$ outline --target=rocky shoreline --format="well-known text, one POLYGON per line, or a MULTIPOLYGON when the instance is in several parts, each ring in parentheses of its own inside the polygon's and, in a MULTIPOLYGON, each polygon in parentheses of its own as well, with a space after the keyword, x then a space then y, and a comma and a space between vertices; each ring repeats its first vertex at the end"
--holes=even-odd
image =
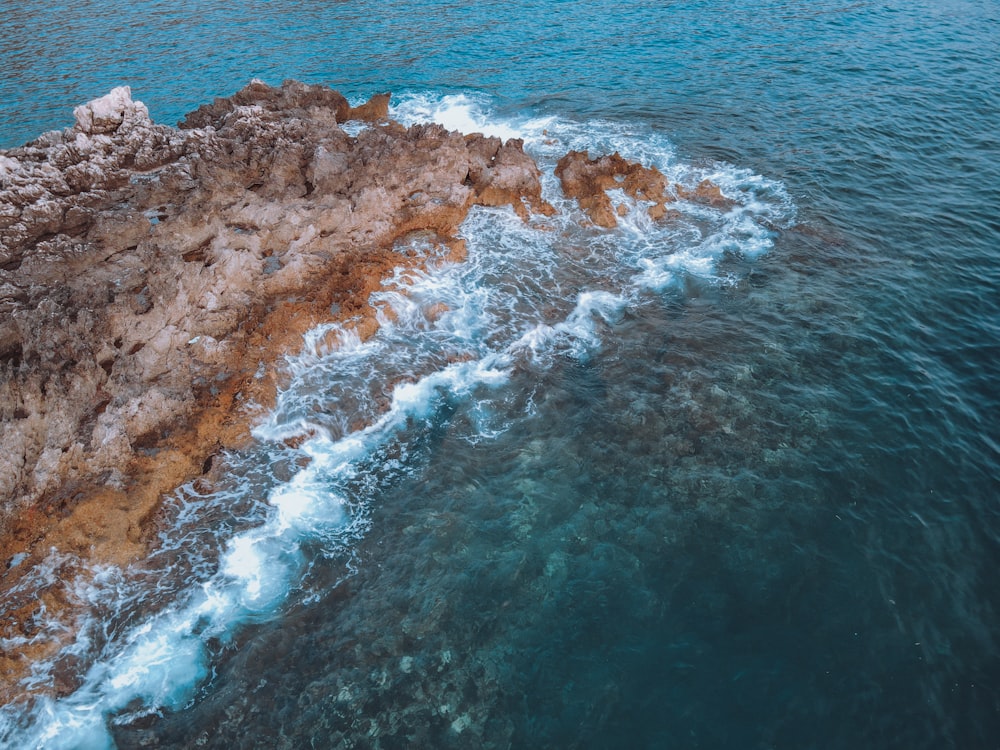
MULTIPOLYGON (((301 344, 301 334, 318 323, 340 318, 369 336, 377 325, 366 299, 397 266, 413 261, 393 250, 393 242, 411 232, 431 233, 447 244, 472 205, 512 205, 520 215, 551 210, 541 198, 538 168, 517 142, 449 132, 437 125, 402 126, 387 119, 388 94, 353 109, 337 91, 290 81, 276 88, 255 81, 238 93, 192 112, 177 129, 155 124, 126 87, 76 109, 74 128, 47 133, 26 146, 0 153, 0 439, 7 457, 0 465, 0 531, 6 611, 0 636, 24 635, 38 607, 58 608, 65 598, 57 585, 12 602, 13 585, 24 570, 55 548, 94 562, 122 564, 141 557, 148 540, 147 526, 163 493, 211 469, 214 454, 247 441, 252 405, 268 407, 276 386, 273 362, 301 344), (350 119, 373 123, 353 138, 339 126, 350 119)), ((0 668, 9 683, 29 655, 2 654, 0 668)))
MULTIPOLYGON (((0 637, 24 646, 0 654, 0 703, 34 660, 56 653, 58 642, 32 637, 37 612, 70 607, 65 588, 77 573, 70 564, 42 587, 18 587, 26 572, 54 550, 88 562, 123 565, 142 558, 150 541, 162 495, 212 469, 214 455, 246 443, 254 416, 272 402, 280 376, 273 363, 300 347, 304 331, 337 319, 367 338, 378 328, 368 296, 399 266, 419 262, 396 249, 396 242, 418 232, 463 254, 456 232, 472 205, 509 206, 523 219, 554 212, 541 195, 540 171, 520 141, 457 133, 431 123, 404 127, 388 118, 388 93, 355 108, 330 88, 289 81, 277 88, 255 81, 239 92, 194 111, 176 128, 155 124, 126 87, 74 109, 75 125, 0 154, 0 440, 7 458, 0 465, 0 595, 5 601, 0 637), (369 123, 352 135, 341 126, 350 120, 369 123)), ((620 186, 658 219, 670 217, 663 204, 679 198, 714 202, 723 198, 711 184, 688 193, 667 184, 660 172, 620 159, 569 152, 556 169, 568 197, 575 198, 598 227, 616 224, 606 190, 620 186)))

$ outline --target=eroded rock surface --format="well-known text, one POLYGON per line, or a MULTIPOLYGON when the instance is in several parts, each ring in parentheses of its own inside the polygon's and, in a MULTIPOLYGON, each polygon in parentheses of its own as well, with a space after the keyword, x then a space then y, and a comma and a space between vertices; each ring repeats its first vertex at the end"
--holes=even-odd
POLYGON ((296 349, 303 331, 331 317, 331 310, 370 333, 374 324, 367 297, 404 258, 392 251, 394 241, 412 231, 430 231, 448 241, 472 205, 510 205, 521 215, 552 212, 541 196, 538 168, 517 141, 449 132, 437 125, 402 126, 387 119, 388 94, 353 109, 341 95, 324 87, 288 82, 277 88, 255 81, 230 98, 218 100, 191 113, 178 129, 155 124, 126 87, 75 109, 76 126, 0 154, 0 440, 6 457, 0 464, 0 565, 7 585, 31 554, 54 547, 111 561, 131 560, 144 549, 144 521, 164 492, 207 469, 216 450, 245 440, 248 420, 243 408, 251 399, 266 404, 274 386, 271 363, 282 353, 296 349), (350 118, 373 123, 352 138, 339 125, 350 118))
POLYGON ((617 152, 591 159, 586 152, 570 151, 558 163, 556 171, 566 195, 576 199, 581 207, 596 225, 607 228, 617 226, 616 213, 607 190, 620 189, 636 200, 650 201, 654 204, 648 208, 651 217, 660 219, 664 214, 664 204, 674 199, 667 191, 667 180, 656 167, 646 167, 623 158, 617 152))
POLYGON ((558 161, 555 172, 566 195, 575 199, 595 225, 606 228, 616 227, 620 211, 616 210, 608 191, 618 189, 635 200, 648 204, 647 211, 653 220, 663 219, 668 213, 667 204, 678 199, 723 206, 729 203, 718 186, 706 179, 692 189, 686 189, 678 184, 669 185, 664 175, 654 166, 647 167, 637 162, 627 160, 617 153, 590 158, 588 152, 570 151, 558 161))

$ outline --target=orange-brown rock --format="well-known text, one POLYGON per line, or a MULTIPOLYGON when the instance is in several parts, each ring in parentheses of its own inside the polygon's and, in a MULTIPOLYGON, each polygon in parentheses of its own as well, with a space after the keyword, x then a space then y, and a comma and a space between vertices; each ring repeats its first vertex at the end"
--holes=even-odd
POLYGON ((474 188, 482 204, 493 206, 512 205, 522 219, 527 219, 529 211, 551 216, 556 210, 541 197, 540 174, 531 157, 524 153, 522 140, 513 138, 503 143, 499 138, 473 134, 466 136, 466 142, 472 156, 466 182, 474 188))
POLYGON ((664 215, 664 204, 673 198, 666 192, 667 184, 665 177, 655 166, 649 167, 625 159, 616 152, 592 160, 586 152, 571 151, 559 160, 555 172, 561 182, 564 193, 577 201, 594 224, 608 229, 617 225, 616 212, 607 191, 613 189, 621 189, 634 199, 654 203, 648 209, 651 217, 658 218, 664 215))
POLYGON ((391 94, 385 93, 372 96, 367 102, 356 107, 351 108, 348 114, 348 119, 372 122, 377 122, 388 118, 391 94))
POLYGON ((607 191, 618 188, 635 200, 653 204, 647 207, 648 216, 656 221, 676 214, 666 208, 666 204, 679 199, 721 207, 731 207, 732 201, 723 195, 719 186, 707 179, 690 189, 676 183, 669 187, 665 177, 655 166, 648 167, 625 159, 616 153, 591 159, 586 152, 570 151, 558 162, 555 172, 560 179, 564 193, 577 201, 593 223, 604 228, 611 228, 617 226, 617 217, 627 216, 628 210, 624 204, 615 208, 607 191))
MULTIPOLYGON (((149 535, 146 527, 163 493, 208 469, 217 450, 246 441, 249 403, 267 404, 276 384, 273 361, 299 346, 302 332, 336 314, 370 336, 376 321, 366 299, 397 264, 419 262, 393 250, 394 242, 411 231, 432 231, 448 242, 472 205, 510 205, 521 216, 552 209, 541 197, 538 169, 518 142, 450 132, 437 125, 402 126, 387 119, 388 94, 352 110, 343 96, 324 87, 288 82, 277 88, 255 81, 233 96, 197 109, 177 129, 155 124, 125 87, 75 110, 77 125, 0 154, 0 440, 5 454, 0 477, 0 597, 36 557, 54 548, 120 564, 142 555, 149 535), (374 123, 353 138, 338 125, 351 117, 374 123)), ((23 666, 24 654, 0 657, 0 671, 11 680, 23 666)), ((16 615, 2 627, 19 627, 16 615)))
POLYGON ((717 207, 729 207, 734 203, 724 196, 719 186, 707 179, 703 179, 695 188, 689 190, 680 185, 675 186, 678 197, 684 200, 688 200, 696 202, 705 203, 717 207))

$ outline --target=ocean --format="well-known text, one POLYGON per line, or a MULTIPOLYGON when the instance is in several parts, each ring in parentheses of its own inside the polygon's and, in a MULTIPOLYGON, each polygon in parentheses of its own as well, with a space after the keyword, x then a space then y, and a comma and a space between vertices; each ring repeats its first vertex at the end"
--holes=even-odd
POLYGON ((69 694, 0 708, 0 745, 15 748, 1000 748, 1000 78, 1000 4, 994 0, 587 2, 220 2, 0 2, 0 148, 72 124, 71 108, 125 83, 164 124, 257 78, 327 84, 356 101, 391 90, 393 118, 524 139, 559 215, 527 226, 505 209, 475 209, 460 229, 470 256, 456 265, 430 242, 414 241, 426 269, 403 272, 376 297, 387 312, 380 333, 364 343, 335 327, 315 330, 281 367, 289 384, 255 429, 255 445, 226 457, 227 479, 209 493, 189 484, 164 500, 170 519, 155 554, 136 569, 96 571, 90 617, 61 661, 36 666, 32 685, 72 682, 69 694), (652 222, 634 209, 613 231, 581 226, 581 211, 559 191, 554 162, 569 149, 620 154, 658 168, 681 186, 712 180, 728 200, 715 206, 680 200, 670 221, 652 222), (306 429, 314 436, 296 449, 281 440, 306 429))

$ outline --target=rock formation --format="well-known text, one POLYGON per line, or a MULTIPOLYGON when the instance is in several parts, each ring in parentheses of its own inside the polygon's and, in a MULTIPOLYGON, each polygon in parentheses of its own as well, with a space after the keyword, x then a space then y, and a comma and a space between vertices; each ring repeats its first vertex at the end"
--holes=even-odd
POLYGON ((666 179, 658 169, 627 161, 617 153, 590 159, 586 152, 570 151, 557 163, 556 174, 560 179, 564 193, 568 196, 576 199, 581 207, 596 225, 607 228, 617 226, 616 214, 607 191, 613 189, 622 189, 628 195, 637 200, 651 201, 653 205, 648 208, 651 218, 660 218, 665 214, 664 204, 674 198, 666 192, 667 184, 666 179))
MULTIPOLYGON (((215 453, 247 440, 250 404, 268 405, 276 387, 275 360, 300 346, 302 332, 337 317, 366 336, 378 328, 367 298, 396 267, 415 260, 394 250, 394 242, 413 232, 430 232, 462 255, 454 232, 473 205, 510 206, 523 218, 554 210, 542 197, 539 170, 519 141, 461 134, 430 123, 405 127, 388 119, 388 93, 355 108, 331 89, 289 81, 277 88, 255 81, 236 94, 198 108, 177 129, 155 124, 125 86, 76 109, 74 127, 47 133, 23 147, 0 152, 0 443, 6 453, 0 467, 0 594, 7 604, 0 637, 28 636, 32 615, 42 605, 51 611, 67 604, 58 579, 74 575, 63 569, 43 588, 18 589, 18 577, 52 548, 95 561, 123 563, 140 558, 150 537, 150 521, 164 492, 210 470, 215 453), (370 123, 353 137, 340 126, 351 119, 370 123)), ((565 189, 600 227, 617 223, 607 190, 621 188, 659 217, 674 197, 660 171, 629 162, 617 154, 596 159, 570 151, 556 169, 565 189)), ((56 647, 29 640, 35 653, 0 654, 0 699, 29 661, 56 647)))
POLYGON ((669 187, 665 177, 655 166, 649 167, 624 159, 617 152, 591 159, 586 152, 570 151, 559 160, 555 172, 566 195, 575 199, 593 223, 600 227, 611 228, 617 225, 617 214, 607 190, 619 189, 635 200, 651 204, 647 209, 649 216, 655 220, 667 217, 666 204, 679 199, 724 206, 728 203, 718 186, 705 179, 693 189, 687 189, 676 183, 669 187))
MULTIPOLYGON (((447 242, 472 205, 510 205, 521 215, 552 210, 542 198, 538 168, 518 141, 449 132, 437 125, 402 126, 387 119, 388 94, 353 109, 338 92, 289 81, 277 89, 255 81, 240 92, 194 111, 178 129, 155 124, 126 87, 74 110, 76 125, 0 154, 0 439, 6 458, 0 465, 0 566, 6 591, 33 555, 45 554, 53 547, 100 560, 124 562, 142 554, 145 522, 163 493, 208 469, 213 453, 246 439, 249 401, 266 404, 274 389, 273 360, 298 347, 303 331, 336 315, 368 334, 375 328, 366 298, 396 266, 412 260, 393 251, 393 242, 413 231, 433 232, 447 242), (350 118, 372 123, 352 138, 339 125, 350 118)), ((11 674, 17 665, 0 663, 11 674)))

